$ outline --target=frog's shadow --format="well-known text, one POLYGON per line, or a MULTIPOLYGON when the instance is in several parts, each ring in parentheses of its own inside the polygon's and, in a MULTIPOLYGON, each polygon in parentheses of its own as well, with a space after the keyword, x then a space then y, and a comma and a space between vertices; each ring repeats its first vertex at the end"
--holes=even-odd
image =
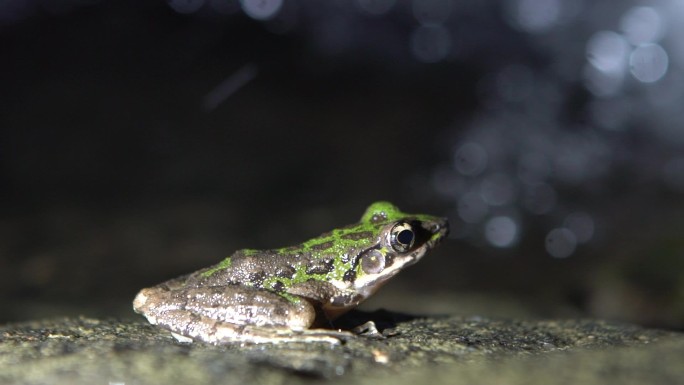
POLYGON ((381 333, 386 329, 396 328, 401 323, 409 322, 414 320, 427 318, 427 315, 408 314, 380 309, 369 312, 355 309, 343 315, 331 323, 330 327, 346 330, 350 330, 369 322, 373 322, 378 331, 381 333))

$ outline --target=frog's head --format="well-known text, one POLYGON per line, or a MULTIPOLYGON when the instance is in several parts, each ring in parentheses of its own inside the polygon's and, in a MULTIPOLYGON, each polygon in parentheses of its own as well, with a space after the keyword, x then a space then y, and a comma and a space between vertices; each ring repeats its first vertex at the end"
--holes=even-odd
POLYGON ((417 262, 447 236, 449 227, 447 219, 443 218, 420 214, 407 214, 402 212, 395 206, 387 202, 377 202, 368 207, 359 224, 376 235, 376 243, 360 253, 356 261, 356 275, 352 282, 350 289, 356 293, 359 302, 371 295, 380 287, 404 268, 417 262))
POLYGON ((310 254, 311 266, 306 265, 298 283, 291 284, 287 289, 288 293, 319 301, 328 320, 333 319, 356 306, 370 296, 389 280, 403 269, 415 263, 448 235, 448 219, 428 215, 403 213, 395 206, 387 202, 376 202, 368 208, 358 223, 337 229, 302 244, 302 248, 310 254))

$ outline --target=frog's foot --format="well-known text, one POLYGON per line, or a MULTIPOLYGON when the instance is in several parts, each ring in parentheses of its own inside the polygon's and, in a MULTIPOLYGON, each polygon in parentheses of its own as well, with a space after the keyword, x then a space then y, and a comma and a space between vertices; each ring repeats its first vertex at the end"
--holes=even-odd
POLYGON ((381 339, 386 338, 379 331, 376 326, 375 322, 371 320, 353 328, 352 332, 358 335, 361 335, 365 337, 381 339))

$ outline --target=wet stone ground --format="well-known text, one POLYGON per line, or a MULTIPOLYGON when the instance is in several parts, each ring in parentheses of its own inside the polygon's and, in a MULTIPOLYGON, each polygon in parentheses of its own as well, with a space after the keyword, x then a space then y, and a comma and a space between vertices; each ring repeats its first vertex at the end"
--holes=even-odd
POLYGON ((684 334, 593 320, 564 320, 524 321, 447 316, 423 318, 381 311, 373 313, 353 312, 346 322, 353 323, 369 318, 375 319, 385 338, 356 337, 337 345, 325 343, 301 343, 215 346, 179 343, 166 332, 141 321, 124 321, 83 318, 54 319, 0 326, 0 384, 7 384, 263 384, 341 383, 372 384, 570 384, 618 383, 625 384, 661 383, 673 384, 684 381, 684 334))

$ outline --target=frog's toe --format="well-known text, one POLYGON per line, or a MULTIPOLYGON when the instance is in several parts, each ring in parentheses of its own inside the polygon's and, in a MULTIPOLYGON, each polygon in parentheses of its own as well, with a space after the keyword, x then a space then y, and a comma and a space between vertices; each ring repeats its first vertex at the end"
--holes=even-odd
POLYGON ((385 337, 377 328, 375 323, 371 320, 353 328, 352 331, 354 333, 361 336, 380 339, 384 339, 385 337))
POLYGON ((177 333, 171 332, 171 334, 178 342, 183 343, 191 343, 195 341, 191 338, 177 333))

